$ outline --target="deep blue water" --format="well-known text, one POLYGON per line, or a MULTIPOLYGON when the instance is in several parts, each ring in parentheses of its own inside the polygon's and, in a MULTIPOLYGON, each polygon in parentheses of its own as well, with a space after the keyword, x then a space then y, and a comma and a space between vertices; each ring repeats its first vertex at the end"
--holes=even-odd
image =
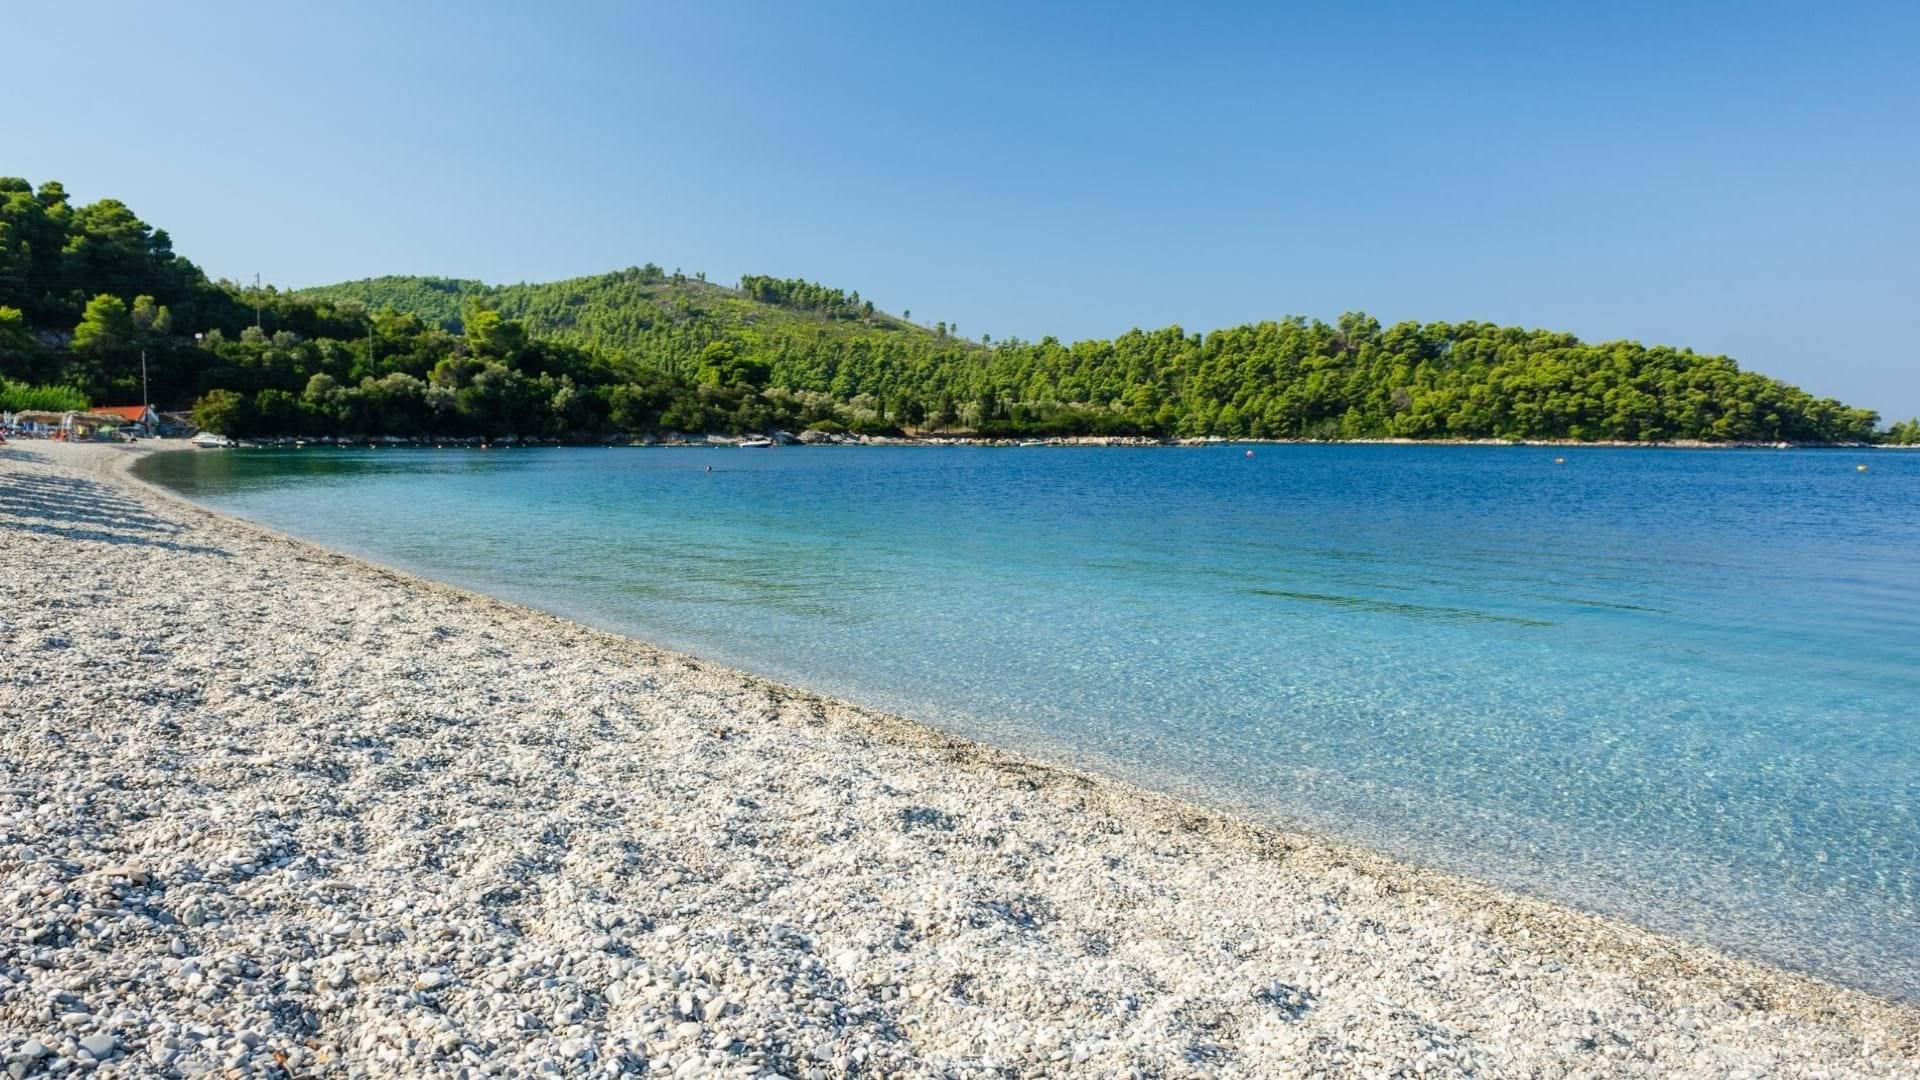
POLYGON ((1920 996, 1920 454, 1372 446, 1267 446, 1137 450, 1040 448, 614 449, 187 452, 147 459, 143 473, 206 503, 358 554, 1024 750, 1052 756, 1902 996, 1920 996))

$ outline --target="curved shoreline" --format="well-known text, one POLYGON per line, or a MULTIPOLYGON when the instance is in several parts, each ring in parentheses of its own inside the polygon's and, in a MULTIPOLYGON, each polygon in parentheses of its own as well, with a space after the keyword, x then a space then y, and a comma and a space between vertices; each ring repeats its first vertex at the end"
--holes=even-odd
MULTIPOLYGON (((1153 813, 1177 821, 1183 830, 1228 834, 1264 853, 1277 849, 1292 857, 1304 849, 1317 849, 1327 867, 1354 867, 1479 907, 1488 903, 1511 903, 1578 915, 1626 938, 1645 937, 1686 949, 1702 949, 1726 964, 1753 969, 1752 974, 1780 975, 1879 999, 1879 995, 1731 954, 1618 919, 1516 892, 1464 875, 1410 863, 1362 846, 1306 832, 1267 825, 1240 814, 1112 776, 1046 758, 1030 756, 945 731, 936 726, 591 625, 562 615, 455 585, 334 548, 199 503, 132 472, 138 457, 129 456, 117 466, 118 478, 232 527, 241 527, 279 543, 302 548, 417 589, 439 593, 519 617, 548 620, 575 632, 599 638, 750 687, 833 710, 837 718, 893 744, 935 750, 960 763, 1016 773, 1023 779, 1104 788, 1109 796, 1138 801, 1153 813)), ((1537 928, 1562 937, 1555 946, 1591 947, 1591 940, 1566 940, 1567 926, 1551 921, 1537 928)), ((1743 977, 1730 971, 1723 977, 1736 982, 1743 977)), ((1653 942, 1622 942, 1628 949, 1653 942)))
MULTIPOLYGON (((1007 812, 994 846, 1026 843, 1077 869, 1062 880, 1044 865, 1008 868, 957 850, 903 854, 899 872, 928 886, 924 903, 938 910, 943 892, 1005 880, 1004 920, 1012 924, 974 940, 983 977, 1025 955, 1064 986, 1111 973, 1104 959, 1116 955, 1147 973, 1155 956, 1173 989, 1154 991, 1148 978, 1139 993, 1174 999, 1166 1022, 1180 1029, 1172 1043, 1116 1048, 1097 1039, 1033 1058, 1024 1069, 1070 1061, 1094 1071, 1144 1067, 1253 1075, 1278 1067, 1368 1072, 1365 1063, 1308 1039, 1254 1040, 1253 1032, 1311 1030, 1329 1013, 1343 1013, 1364 1032, 1357 1045, 1381 1049, 1382 1061, 1411 1065, 1394 1012, 1448 1012, 1428 1023, 1460 1034, 1428 1049, 1440 1074, 1479 1068, 1612 1071, 1635 1064, 1615 1057, 1605 1038, 1589 1035, 1566 1040, 1556 1032, 1582 1014, 1606 1018, 1598 1027, 1631 1032, 1628 1043, 1693 1038, 1692 1057, 1648 1058, 1638 1066, 1708 1073, 1749 1061, 1762 1067, 1830 1068, 1843 1073, 1899 1075, 1920 1051, 1920 1009, 1454 875, 1412 866, 1360 848, 1273 828, 1109 778, 995 749, 918 723, 792 687, 334 551, 204 507, 131 474, 137 450, 76 446, 36 455, 59 472, 103 481, 179 528, 168 537, 194 535, 197 547, 244 543, 259 550, 242 553, 274 580, 306 580, 320 574, 333 589, 405 594, 392 602, 408 633, 429 621, 463 636, 512 633, 536 666, 592 663, 608 670, 647 672, 653 696, 670 700, 655 726, 671 726, 682 705, 701 719, 654 749, 700 757, 736 738, 751 739, 829 778, 855 763, 846 754, 876 757, 874 791, 894 788, 921 791, 893 834, 863 857, 889 858, 894 848, 960 832, 970 815, 1007 812), (1112 904, 1084 904, 1083 880, 1102 866, 1078 848, 1107 845, 1106 857, 1152 865, 1136 872, 1106 867, 1119 893, 1138 891, 1160 938, 1176 947, 1132 956, 1109 941, 1100 954, 1068 959, 1049 937, 1049 925, 1073 921, 1084 932, 1112 904), (1289 962, 1287 952, 1253 951, 1251 982, 1231 989, 1232 1004, 1207 1000, 1216 972, 1200 971, 1209 941, 1239 932, 1303 947, 1322 938, 1342 943, 1333 956, 1289 962), (1425 982, 1378 966, 1420 968, 1457 946, 1480 961, 1426 980, 1457 980, 1457 993, 1436 995, 1425 1010, 1400 1002, 1368 1003, 1358 987, 1418 998, 1425 982), (1229 1018, 1234 1038, 1218 1037, 1197 1017, 1211 1009, 1229 1018), (1503 1026, 1482 1013, 1495 994, 1505 1001, 1504 1042, 1490 1034, 1503 1026), (1185 1056, 1199 1038, 1223 1049, 1219 1058, 1185 1056), (719 745, 684 749, 704 723, 719 745), (1455 1054, 1464 1045, 1509 1047, 1506 1059, 1493 1052, 1455 1054), (1372 932, 1347 922, 1378 923, 1386 940, 1369 950, 1372 932), (948 862, 974 867, 960 880, 940 877, 948 862), (1339 925, 1299 931, 1319 918, 1339 925), (1180 903, 1189 892, 1202 898, 1195 908, 1180 903), (949 807, 934 805, 940 792, 954 797, 949 807), (1239 893, 1217 892, 1221 879, 1239 893)), ((474 722, 504 738, 532 734, 481 701, 473 705, 474 722)), ((17 695, 46 706, 45 686, 0 683, 7 705, 17 695)), ((24 1020, 10 988, 0 993, 0 1028, 11 1029, 24 1020)), ((998 1011, 1039 1022, 1067 1007, 1002 1005, 998 1011)), ((936 931, 970 941, 985 927, 933 919, 936 931)), ((713 1026, 732 1014, 724 1003, 713 1020, 701 1015, 670 1026, 675 1038, 704 1039, 681 1029, 686 1022, 713 1026)), ((838 895, 878 886, 845 884, 828 874, 822 887, 802 876, 790 888, 814 884, 838 895)), ((162 578, 171 564, 209 554, 170 551, 150 557, 162 578)), ((851 986, 872 984, 868 962, 836 975, 851 986)), ((260 626, 297 635, 302 626, 269 611, 260 626)), ((918 1061, 946 1043, 904 1036, 918 1061)), ((927 1025, 980 1039, 969 1019, 927 1025)), ((834 817, 849 827, 873 829, 856 806, 834 817)), ((2 886, 26 872, 0 854, 2 886)), ((642 728, 608 745, 631 748, 653 731, 642 728)), ((986 1068, 995 1051, 950 1058, 986 1068)), ((23 567, 0 561, 6 582, 29 576, 23 567)), ((87 565, 61 568, 66 578, 85 580, 87 565)), ((877 1032, 900 1021, 880 1017, 865 1025, 877 1032)), ((884 1060, 891 1047, 883 1038, 868 1053, 884 1060)), ((881 1002, 930 1000, 912 992, 886 999, 881 1002)), ((753 777, 754 763, 738 761, 739 777, 753 777)), ((336 720, 347 731, 360 721, 348 716, 336 720)), ((824 1068, 834 1075, 840 1062, 830 1054, 824 1068)), ((806 842, 795 841, 794 849, 818 856, 806 842)), ((639 1060, 654 1061, 653 1039, 639 1060)), ((95 647, 114 656, 111 638, 95 647)), ((677 1047, 659 1052, 673 1062, 677 1047)), ((1094 1016, 1080 1026, 1101 1027, 1094 1016)))
MULTIPOLYGON (((1223 828, 1266 851, 1275 844, 1290 855, 1307 846, 1324 851, 1327 866, 1359 866, 1476 907, 1488 902, 1538 906, 1554 913, 1570 913, 1637 941, 1622 941, 1629 950, 1661 942, 1686 950, 1700 950, 1725 963, 1767 976, 1782 976, 1884 1002, 1883 995, 1742 956, 1626 920, 1520 892, 1461 873, 1419 865, 1358 844, 1310 832, 1266 824, 1244 814, 1065 762, 1009 750, 947 731, 935 725, 839 698, 610 630, 604 630, 554 612, 517 603, 332 548, 202 504, 133 472, 136 461, 153 453, 181 451, 178 447, 141 447, 118 465, 116 476, 195 512, 407 583, 520 615, 555 621, 570 628, 632 646, 718 676, 833 709, 887 741, 941 749, 959 760, 987 767, 1057 775, 1062 782, 1108 786, 1114 795, 1142 800, 1160 813, 1176 816, 1185 830, 1204 818, 1209 829, 1223 828)), ((1228 442, 1297 445, 1585 446, 1603 448, 1700 449, 1774 449, 1773 444, 1507 442, 1499 440, 1224 440, 1228 442)), ((1586 932, 1554 922, 1539 928, 1563 937, 1555 946, 1589 948, 1593 942, 1568 938, 1586 932)), ((1856 449, 1842 444, 1794 445, 1794 449, 1856 449)), ((902 440, 899 445, 943 445, 948 441, 937 439, 902 440)), ((993 440, 962 441, 960 445, 992 445, 993 440)), ((1919 1004, 1911 1006, 1915 1020, 1920 1020, 1919 1004)), ((1735 982, 1742 977, 1729 972, 1725 978, 1735 982)), ((1216 439, 1186 445, 1212 445, 1216 439)), ((1179 446, 1177 439, 1159 445, 1179 446)))
MULTIPOLYGON (((1377 446, 1524 447, 1568 449, 1805 450, 1920 450, 1920 444, 1769 442, 1686 440, 1649 441, 1473 438, 1400 438, 1310 439, 1238 437, 1074 436, 995 437, 966 435, 840 435, 809 441, 780 431, 783 446, 909 446, 1021 448, 1061 447, 1160 448, 1192 448, 1214 446, 1377 446)), ((393 436, 278 436, 241 439, 238 447, 271 449, 380 447, 403 448, 618 447, 678 449, 737 448, 748 436, 714 434, 698 436, 670 433, 664 436, 620 437, 580 441, 556 438, 393 436)))

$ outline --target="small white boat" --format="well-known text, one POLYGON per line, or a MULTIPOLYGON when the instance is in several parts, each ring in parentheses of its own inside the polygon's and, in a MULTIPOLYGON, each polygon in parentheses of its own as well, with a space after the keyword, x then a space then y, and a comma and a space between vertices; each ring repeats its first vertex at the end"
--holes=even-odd
POLYGON ((234 444, 230 438, 211 432, 203 432, 193 436, 190 441, 193 446, 200 449, 231 448, 234 444))
POLYGON ((770 448, 776 444, 769 438, 759 437, 742 440, 738 445, 743 448, 770 448))

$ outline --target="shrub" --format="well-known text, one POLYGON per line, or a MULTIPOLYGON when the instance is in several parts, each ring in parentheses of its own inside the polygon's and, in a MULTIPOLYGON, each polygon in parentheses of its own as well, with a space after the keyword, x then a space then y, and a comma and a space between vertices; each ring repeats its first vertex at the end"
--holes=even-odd
POLYGON ((14 380, 0 378, 0 411, 13 412, 30 410, 55 412, 84 411, 90 404, 86 395, 73 387, 49 385, 38 386, 14 380))
POLYGON ((224 389, 213 389, 200 397, 193 406, 192 417, 195 425, 205 430, 228 436, 245 434, 253 417, 250 400, 235 392, 224 389))

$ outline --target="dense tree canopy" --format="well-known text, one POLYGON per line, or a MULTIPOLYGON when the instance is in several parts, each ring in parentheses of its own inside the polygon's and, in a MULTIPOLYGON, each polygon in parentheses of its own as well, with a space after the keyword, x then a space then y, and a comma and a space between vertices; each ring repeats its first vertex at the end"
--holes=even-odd
MULTIPOLYGON (((669 430, 742 432, 814 426, 831 430, 1321 438, 1502 438, 1852 441, 1871 437, 1878 417, 1689 350, 1627 342, 1585 344, 1570 335, 1472 322, 1382 325, 1355 312, 1331 324, 1298 317, 1191 335, 1178 327, 1130 331, 1110 340, 968 343, 944 322, 931 329, 878 312, 858 294, 801 280, 748 275, 733 290, 654 265, 550 284, 497 286, 446 278, 387 277, 289 293, 213 282, 172 252, 170 240, 112 199, 73 209, 60 185, 0 179, 0 375, 17 387, 59 385, 97 401, 139 401, 139 357, 146 355, 156 405, 196 409, 205 426, 233 434, 369 434, 585 437, 669 430)), ((1895 440, 1920 441, 1911 421, 1888 433, 1895 440)))
POLYGON ((908 428, 949 428, 1000 434, 1123 433, 1291 438, 1513 438, 1851 441, 1870 437, 1877 417, 1739 368, 1728 358, 1630 342, 1586 344, 1569 335, 1470 322, 1382 325, 1365 314, 1348 314, 1333 325, 1300 317, 1192 335, 1175 327, 1068 345, 1052 338, 986 347, 853 307, 854 295, 802 282, 748 276, 739 291, 628 272, 547 284, 493 287, 441 279, 383 278, 313 290, 304 295, 413 309, 448 327, 458 327, 457 305, 479 299, 525 321, 535 337, 562 341, 708 383, 713 345, 765 364, 766 376, 746 379, 754 386, 818 395, 857 409, 860 418, 908 428))
POLYGON ((872 315, 874 310, 871 301, 862 303, 857 290, 852 293, 799 279, 779 279, 758 275, 742 276, 739 288, 741 292, 761 302, 795 309, 817 311, 835 316, 852 318, 872 315))

